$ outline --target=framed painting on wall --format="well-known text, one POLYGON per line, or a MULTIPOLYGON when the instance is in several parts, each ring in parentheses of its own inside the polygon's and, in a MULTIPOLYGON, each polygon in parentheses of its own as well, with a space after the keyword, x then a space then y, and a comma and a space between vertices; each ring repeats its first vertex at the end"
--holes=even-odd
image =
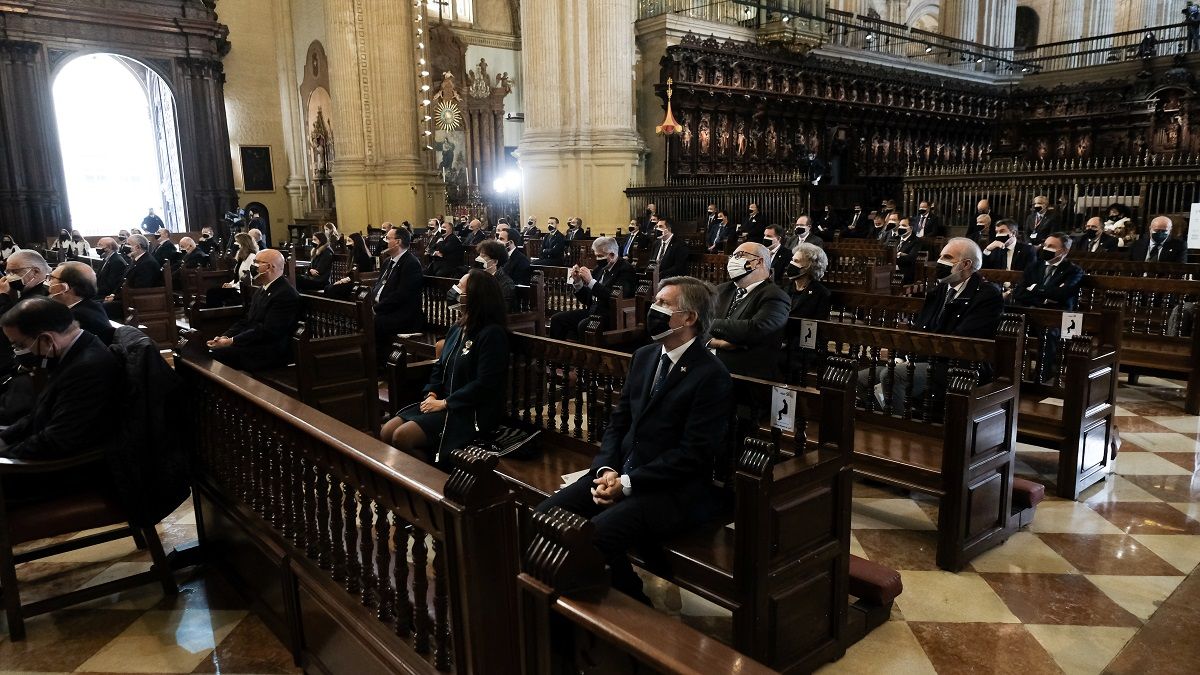
POLYGON ((243 187, 243 192, 274 192, 273 171, 270 146, 257 146, 239 145, 242 171, 243 187))

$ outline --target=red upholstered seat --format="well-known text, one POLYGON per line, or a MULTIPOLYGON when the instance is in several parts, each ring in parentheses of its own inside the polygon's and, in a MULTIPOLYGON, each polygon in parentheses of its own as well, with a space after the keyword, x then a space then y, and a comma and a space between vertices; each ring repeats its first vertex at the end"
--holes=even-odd
POLYGON ((13 545, 21 543, 110 525, 127 524, 127 518, 120 506, 109 496, 99 491, 88 492, 15 506, 9 505, 8 517, 9 535, 13 545))
POLYGON ((849 594, 876 605, 889 605, 903 590, 901 576, 897 571, 879 564, 854 555, 850 555, 849 570, 849 594))
POLYGON ((1014 478, 1012 492, 1012 505, 1014 512, 1017 512, 1037 506, 1045 498, 1045 487, 1041 484, 1035 483, 1026 479, 1020 478, 1014 478))

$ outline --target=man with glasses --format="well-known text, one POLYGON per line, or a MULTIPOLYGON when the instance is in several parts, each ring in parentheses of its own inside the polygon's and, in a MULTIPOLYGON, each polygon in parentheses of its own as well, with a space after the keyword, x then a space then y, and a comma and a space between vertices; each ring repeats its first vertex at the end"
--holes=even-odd
POLYGON ((779 348, 790 309, 790 299, 786 292, 769 280, 772 266, 771 252, 761 243, 746 242, 739 246, 726 262, 729 281, 717 287, 716 317, 709 332, 711 337, 707 345, 732 373, 771 380, 776 372, 779 348))
POLYGON ((292 359, 291 337, 301 312, 299 294, 284 276, 285 260, 279 250, 265 249, 256 254, 251 270, 254 284, 258 287, 245 318, 232 325, 223 335, 208 341, 214 359, 238 369, 249 371, 280 367, 288 364, 292 359))
POLYGON ((115 332, 115 328, 107 316, 101 304, 94 299, 96 295, 96 275, 93 269, 87 264, 75 261, 70 261, 61 264, 51 271, 47 282, 50 298, 68 307, 81 328, 99 337, 105 345, 111 345, 115 332))
POLYGON ((22 299, 48 295, 48 291, 44 283, 50 271, 50 267, 39 253, 31 250, 23 250, 9 257, 5 275, 0 280, 0 314, 2 314, 22 299))
POLYGON ((398 333, 410 333, 422 331, 425 325, 425 317, 421 308, 421 293, 424 277, 420 262, 409 250, 411 236, 406 229, 397 228, 388 232, 383 241, 385 248, 380 257, 381 272, 370 292, 375 314, 376 361, 383 362, 391 351, 392 343, 398 333))

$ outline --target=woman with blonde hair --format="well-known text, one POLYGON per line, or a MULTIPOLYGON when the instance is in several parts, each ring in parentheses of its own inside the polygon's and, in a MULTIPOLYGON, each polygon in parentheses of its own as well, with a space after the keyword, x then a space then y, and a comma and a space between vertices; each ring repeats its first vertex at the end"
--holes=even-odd
POLYGON ((209 289, 206 294, 205 307, 235 306, 243 304, 240 291, 242 281, 250 274, 255 257, 259 251, 259 247, 253 238, 247 232, 240 232, 235 235, 233 240, 236 251, 233 279, 220 287, 209 289))

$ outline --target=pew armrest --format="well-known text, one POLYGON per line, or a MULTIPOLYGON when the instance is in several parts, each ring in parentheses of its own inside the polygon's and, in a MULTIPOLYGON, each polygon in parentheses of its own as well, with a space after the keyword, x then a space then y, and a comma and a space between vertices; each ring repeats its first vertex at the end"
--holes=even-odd
POLYGON ((0 457, 0 475, 51 473, 66 469, 79 467, 103 460, 105 456, 104 450, 94 450, 82 454, 70 457, 50 460, 22 459, 0 457))

